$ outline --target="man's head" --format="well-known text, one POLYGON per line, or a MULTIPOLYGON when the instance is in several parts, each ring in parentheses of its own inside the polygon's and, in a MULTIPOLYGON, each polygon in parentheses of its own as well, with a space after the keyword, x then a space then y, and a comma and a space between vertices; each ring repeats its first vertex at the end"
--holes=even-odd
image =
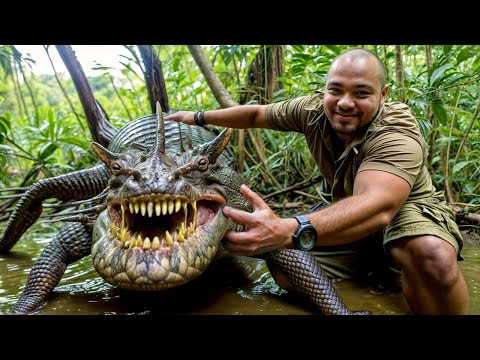
POLYGON ((358 129, 372 121, 385 101, 388 91, 388 86, 386 82, 386 75, 385 66, 375 54, 367 50, 359 48, 354 48, 346 51, 335 58, 328 71, 324 99, 324 110, 330 122, 343 142, 350 143, 358 129))

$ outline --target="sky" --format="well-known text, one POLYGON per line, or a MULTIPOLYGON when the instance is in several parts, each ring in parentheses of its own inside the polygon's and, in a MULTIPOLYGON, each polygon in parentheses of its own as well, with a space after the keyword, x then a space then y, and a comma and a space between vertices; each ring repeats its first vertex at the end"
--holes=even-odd
MULTIPOLYGON (((119 55, 131 56, 127 49, 120 45, 71 45, 87 76, 98 76, 105 72, 101 70, 91 70, 97 63, 103 66, 118 68, 123 68, 119 61, 126 61, 119 55)), ((32 71, 38 74, 54 74, 52 67, 45 51, 42 45, 14 45, 24 55, 30 54, 30 57, 36 61, 36 64, 32 65, 32 71)), ((63 72, 68 73, 55 47, 50 45, 49 52, 57 72, 63 72)))

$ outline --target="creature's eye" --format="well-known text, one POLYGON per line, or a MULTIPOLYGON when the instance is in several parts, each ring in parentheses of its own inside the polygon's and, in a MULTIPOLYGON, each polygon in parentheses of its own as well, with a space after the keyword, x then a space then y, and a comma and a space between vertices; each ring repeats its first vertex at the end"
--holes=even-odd
POLYGON ((197 160, 197 163, 198 169, 203 171, 207 169, 209 164, 208 158, 203 156, 197 160))
POLYGON ((115 161, 113 161, 110 165, 110 167, 112 171, 113 172, 117 172, 121 170, 122 168, 121 164, 119 162, 115 161))

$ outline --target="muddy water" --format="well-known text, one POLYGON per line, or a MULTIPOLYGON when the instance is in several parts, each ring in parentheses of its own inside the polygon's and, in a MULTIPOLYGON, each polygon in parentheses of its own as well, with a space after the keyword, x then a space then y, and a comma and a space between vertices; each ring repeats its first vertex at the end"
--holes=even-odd
MULTIPOLYGON (((180 288, 153 294, 121 291, 105 282, 94 270, 89 256, 67 267, 65 274, 47 303, 36 313, 43 315, 57 314, 92 315, 164 314, 235 315, 305 315, 315 313, 308 305, 279 288, 273 281, 263 261, 249 258, 241 258, 236 262, 215 265, 203 276, 197 280, 180 288)), ((18 300, 31 267, 43 248, 49 240, 53 229, 37 225, 15 245, 10 255, 0 255, 0 314, 8 314, 12 306, 18 300)), ((400 293, 377 293, 349 281, 341 281, 335 283, 340 295, 351 310, 362 310, 367 309, 378 315, 400 315, 409 313, 408 308, 400 293)), ((471 296, 471 314, 480 314, 480 247, 466 247, 462 253, 465 259, 460 264, 468 284, 471 296)))

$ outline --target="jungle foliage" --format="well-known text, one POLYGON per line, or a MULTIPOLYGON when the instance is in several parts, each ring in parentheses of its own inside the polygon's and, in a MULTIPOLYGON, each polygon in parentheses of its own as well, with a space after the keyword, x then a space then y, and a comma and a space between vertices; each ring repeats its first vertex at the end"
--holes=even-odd
MULTIPOLYGON (((480 214, 480 122, 477 118, 480 104, 480 47, 465 45, 355 45, 364 47, 378 54, 386 65, 390 89, 388 101, 402 101, 410 105, 420 125, 429 149, 429 165, 436 187, 446 191, 449 204, 467 213, 480 214)), ((0 51, 0 188, 22 188, 41 178, 53 176, 92 166, 97 161, 90 147, 91 139, 81 104, 69 74, 55 72, 55 75, 35 74, 29 67, 35 60, 10 45, 2 45, 0 51)), ((328 66, 337 54, 353 46, 341 45, 219 45, 202 47, 216 75, 236 103, 269 103, 307 94, 323 87, 328 66)), ((300 134, 260 130, 240 132, 236 130, 238 134, 232 140, 244 177, 251 187, 266 197, 273 207, 282 208, 308 206, 319 198, 318 171, 300 134), (305 184, 301 187, 284 191, 297 184, 305 184)), ((101 65, 96 66, 98 75, 88 79, 94 95, 105 111, 111 123, 119 127, 127 122, 150 112, 148 93, 142 72, 143 64, 136 46, 126 45, 130 55, 122 57, 116 69, 122 76, 113 75, 112 69, 101 65)), ((170 111, 213 109, 220 107, 187 46, 154 45, 162 66, 170 111)), ((53 46, 44 46, 47 55, 56 50, 53 46)))

